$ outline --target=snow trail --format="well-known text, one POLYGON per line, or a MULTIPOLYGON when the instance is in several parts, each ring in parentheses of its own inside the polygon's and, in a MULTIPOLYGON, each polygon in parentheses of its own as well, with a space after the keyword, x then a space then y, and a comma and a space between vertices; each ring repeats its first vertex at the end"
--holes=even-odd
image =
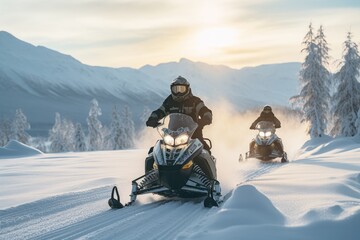
MULTIPOLYGON (((116 238, 127 239, 173 239, 179 234, 187 231, 190 226, 188 223, 189 219, 195 224, 205 221, 208 217, 217 212, 219 208, 208 209, 203 207, 203 199, 176 199, 172 200, 161 198, 149 203, 149 199, 141 199, 146 196, 139 196, 141 202, 137 202, 132 206, 117 210, 111 210, 107 204, 111 191, 111 185, 84 191, 59 195, 0 211, 0 239, 75 239, 79 238, 96 239, 112 239, 116 238)), ((278 168, 286 165, 279 163, 259 163, 255 160, 238 164, 243 167, 238 174, 242 177, 243 182, 234 182, 234 186, 253 180, 278 168), (259 168, 254 170, 254 166, 259 168)), ((224 201, 231 195, 231 190, 227 192, 223 191, 224 201)), ((127 196, 121 196, 122 203, 127 201, 127 196)))

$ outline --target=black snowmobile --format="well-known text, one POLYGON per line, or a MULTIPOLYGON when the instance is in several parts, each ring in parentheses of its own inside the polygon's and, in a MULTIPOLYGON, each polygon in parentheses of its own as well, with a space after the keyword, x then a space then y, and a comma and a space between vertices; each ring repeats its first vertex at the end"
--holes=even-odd
MULTIPOLYGON (((142 176, 132 181, 132 190, 130 196, 130 202, 126 205, 131 205, 136 199, 137 195, 152 193, 167 197, 193 198, 202 197, 206 197, 204 201, 204 206, 209 207, 218 206, 221 196, 221 191, 220 184, 216 179, 216 159, 203 149, 203 144, 197 139, 191 139, 192 135, 198 126, 189 115, 178 113, 172 113, 163 119, 163 123, 157 127, 158 131, 162 138, 158 141, 148 155, 145 161, 145 175, 142 176), (160 133, 159 126, 165 126, 160 133)), ((120 202, 116 187, 114 187, 109 204, 111 208, 120 208, 123 206, 120 202), (118 199, 113 198, 116 192, 118 199)))
POLYGON ((268 161, 272 160, 276 158, 281 158, 281 162, 288 162, 287 153, 283 151, 283 147, 281 139, 275 134, 275 127, 273 122, 267 121, 262 121, 257 124, 255 128, 259 131, 257 135, 250 145, 250 150, 246 153, 245 157, 246 159, 251 158, 255 158, 259 159, 263 161, 268 161))

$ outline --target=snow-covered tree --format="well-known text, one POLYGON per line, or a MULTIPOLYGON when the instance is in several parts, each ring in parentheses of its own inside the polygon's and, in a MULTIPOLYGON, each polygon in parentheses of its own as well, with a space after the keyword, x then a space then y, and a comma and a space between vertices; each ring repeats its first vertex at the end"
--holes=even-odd
POLYGON ((11 124, 9 119, 3 118, 1 119, 0 120, 0 146, 4 146, 9 142, 11 134, 11 124))
POLYGON ((75 145, 75 125, 71 120, 67 119, 63 119, 62 123, 63 129, 63 135, 65 140, 67 151, 74 151, 75 145))
POLYGON ((117 109, 116 105, 114 105, 112 113, 112 119, 111 123, 110 132, 108 139, 110 149, 115 150, 122 149, 124 148, 123 144, 124 140, 123 138, 125 131, 121 123, 120 115, 117 109))
POLYGON ((77 123, 75 128, 74 143, 74 151, 78 152, 85 151, 86 151, 86 140, 85 135, 82 129, 82 127, 80 123, 77 123))
POLYGON ((359 136, 360 138, 360 110, 359 108, 357 115, 357 119, 355 123, 355 126, 357 130, 357 136, 359 136))
POLYGON ((49 132, 49 141, 51 142, 50 147, 50 151, 53 152, 59 152, 74 151, 74 147, 75 127, 73 123, 73 122, 67 119, 61 119, 60 113, 56 113, 55 116, 55 123, 53 127, 49 132))
POLYGON ((49 152, 49 149, 47 149, 46 142, 47 138, 41 137, 37 137, 35 138, 31 138, 31 142, 30 146, 34 147, 42 152, 49 152))
POLYGON ((314 37, 312 24, 309 25, 309 30, 304 39, 303 44, 306 46, 301 50, 307 54, 301 70, 299 79, 302 87, 300 94, 297 96, 293 97, 301 107, 304 114, 303 121, 305 121, 309 124, 308 133, 312 138, 316 137, 320 137, 325 134, 327 126, 327 115, 329 107, 328 103, 330 99, 329 88, 330 74, 326 67, 328 59, 328 49, 322 27, 321 26, 318 32, 318 36, 314 37))
MULTIPOLYGON (((323 26, 321 25, 319 29, 315 38, 315 41, 317 45, 317 49, 319 57, 320 63, 327 67, 329 59, 330 58, 328 53, 330 49, 329 50, 328 44, 326 40, 326 37, 324 33, 323 26)), ((324 72, 326 72, 323 74, 329 74, 329 73, 325 68, 324 72)))
POLYGON ((359 77, 360 63, 360 59, 357 44, 352 41, 352 35, 349 31, 347 39, 344 43, 344 52, 342 66, 339 71, 335 75, 335 80, 338 84, 337 91, 333 97, 334 107, 333 111, 334 121, 334 126, 331 132, 334 135, 339 136, 354 136, 358 131, 355 124, 358 117, 357 114, 360 107, 360 84, 357 79, 359 77))
POLYGON ((122 136, 123 142, 122 146, 126 149, 134 147, 134 143, 135 133, 134 123, 132 119, 132 115, 128 106, 125 106, 122 112, 121 117, 122 126, 124 130, 122 136))
POLYGON ((95 99, 94 98, 91 102, 91 106, 88 117, 87 116, 88 132, 88 149, 89 151, 93 151, 102 149, 103 142, 103 138, 102 129, 103 127, 98 117, 101 116, 102 112, 97 100, 95 99))
POLYGON ((25 144, 27 144, 29 143, 30 135, 25 131, 30 129, 30 125, 27 121, 27 119, 21 109, 16 109, 16 111, 14 119, 12 123, 11 132, 12 132, 11 137, 13 139, 25 144))
POLYGON ((50 147, 50 152, 62 152, 66 151, 66 148, 65 143, 63 138, 62 129, 62 124, 61 117, 59 113, 55 113, 55 122, 52 128, 49 132, 49 141, 51 142, 50 147))

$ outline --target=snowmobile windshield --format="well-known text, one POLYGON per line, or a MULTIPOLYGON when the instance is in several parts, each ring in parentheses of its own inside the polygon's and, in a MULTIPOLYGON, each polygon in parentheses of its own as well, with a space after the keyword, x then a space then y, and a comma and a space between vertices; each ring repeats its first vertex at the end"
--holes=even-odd
POLYGON ((275 126, 273 122, 269 121, 261 121, 256 125, 256 129, 260 130, 261 131, 271 131, 271 132, 275 130, 275 126))
POLYGON ((196 129, 198 125, 190 116, 184 114, 178 113, 172 113, 165 117, 164 121, 164 125, 162 126, 166 127, 162 129, 164 133, 165 134, 169 134, 175 137, 182 134, 182 133, 186 133, 190 136, 193 134, 196 129))

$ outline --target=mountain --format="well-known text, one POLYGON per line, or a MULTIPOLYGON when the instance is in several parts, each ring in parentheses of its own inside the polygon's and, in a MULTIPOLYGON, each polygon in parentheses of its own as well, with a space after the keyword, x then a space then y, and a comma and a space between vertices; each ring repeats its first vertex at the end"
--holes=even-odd
POLYGON ((156 66, 147 65, 138 69, 124 67, 118 68, 91 66, 84 64, 72 57, 41 46, 35 46, 20 40, 5 31, 0 31, 0 117, 13 117, 16 108, 22 108, 32 126, 32 133, 44 135, 53 124, 56 112, 75 121, 85 123, 91 101, 94 97, 98 100, 103 112, 101 120, 105 123, 110 123, 111 109, 115 103, 119 106, 128 105, 132 110, 136 124, 140 123, 140 117, 146 107, 153 109, 157 108, 169 93, 169 85, 174 78, 180 75, 185 77, 190 81, 194 94, 201 97, 207 105, 211 106, 222 100, 228 101, 238 110, 269 104, 287 106, 289 98, 297 93, 297 77, 300 67, 300 63, 290 63, 267 65, 237 70, 224 66, 218 66, 182 59, 178 62, 163 63, 156 66), (281 90, 277 87, 281 85, 281 90))
POLYGON ((191 80, 192 89, 195 94, 200 96, 204 96, 211 102, 215 102, 221 99, 229 101, 239 110, 243 110, 247 108, 267 104, 287 106, 289 98, 297 93, 298 79, 298 75, 301 65, 300 63, 290 63, 263 65, 256 67, 249 67, 238 70, 219 65, 210 65, 205 63, 197 62, 196 63, 186 59, 180 59, 179 62, 164 63, 156 66, 143 66, 140 70, 167 86, 169 83, 169 79, 173 79, 180 74, 191 80))

